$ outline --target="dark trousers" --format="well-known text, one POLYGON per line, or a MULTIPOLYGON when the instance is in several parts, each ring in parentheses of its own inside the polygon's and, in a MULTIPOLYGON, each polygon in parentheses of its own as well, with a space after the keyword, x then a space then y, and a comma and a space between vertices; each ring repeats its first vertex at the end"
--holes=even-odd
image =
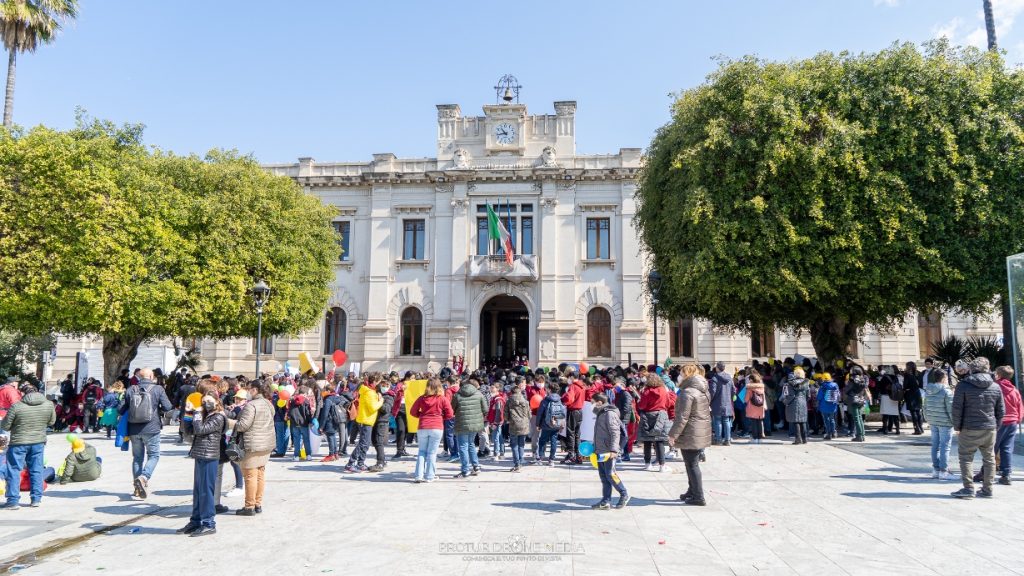
POLYGON ((454 427, 455 419, 444 420, 444 440, 445 448, 449 455, 453 456, 458 454, 458 447, 456 441, 454 427))
POLYGON ((338 426, 338 454, 346 456, 349 442, 348 425, 346 423, 338 426))
POLYGON ((568 410, 566 429, 567 457, 579 458, 580 433, 582 420, 582 410, 568 410))
POLYGON ((396 453, 396 455, 401 455, 406 452, 407 432, 407 424, 405 410, 400 410, 398 414, 395 418, 396 453))
POLYGON ((615 466, 616 458, 610 457, 608 460, 598 463, 598 471, 602 486, 602 501, 609 501, 611 497, 613 488, 622 496, 626 495, 627 491, 619 476, 615 471, 615 466))
POLYGON ((682 452, 686 470, 688 482, 688 493, 696 500, 704 500, 702 481, 702 477, 699 465, 699 460, 700 450, 684 450, 682 452))
POLYGON ((763 439, 764 435, 764 419, 759 419, 747 418, 747 424, 750 432, 753 439, 763 439))
POLYGON ((347 465, 359 467, 364 466, 366 457, 370 444, 370 438, 372 434, 373 427, 369 425, 357 425, 357 436, 352 454, 347 465))
POLYGON ((806 443, 807 439, 807 422, 795 422, 790 424, 792 425, 794 432, 794 442, 806 443))
POLYGON ((216 487, 219 465, 219 460, 195 459, 194 466, 193 505, 189 524, 212 527, 216 526, 215 517, 216 487))
POLYGON ((895 429, 895 433, 900 433, 900 417, 893 415, 883 415, 882 419, 883 421, 883 431, 887 433, 893 430, 893 426, 895 429))
POLYGON ((922 411, 919 407, 918 409, 910 409, 913 427, 915 433, 919 434, 923 433, 923 422, 922 411))
POLYGON ((651 452, 652 446, 655 450, 657 463, 660 465, 664 465, 664 452, 665 442, 657 441, 652 442, 650 441, 643 441, 643 447, 644 461, 646 465, 652 462, 652 457, 651 452))
POLYGON ((381 466, 386 465, 386 455, 385 451, 388 440, 389 432, 387 419, 384 420, 383 424, 379 423, 380 418, 378 418, 378 422, 373 429, 373 443, 376 453, 376 463, 381 466))

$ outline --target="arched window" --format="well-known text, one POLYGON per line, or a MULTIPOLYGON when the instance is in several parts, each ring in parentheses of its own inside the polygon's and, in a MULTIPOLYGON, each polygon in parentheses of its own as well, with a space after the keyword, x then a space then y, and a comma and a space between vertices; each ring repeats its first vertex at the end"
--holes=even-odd
POLYGON ((334 307, 327 311, 325 319, 324 338, 324 344, 323 353, 328 355, 332 354, 335 350, 345 350, 346 343, 347 317, 346 313, 339 307, 334 307))
POLYGON ((588 341, 587 345, 588 357, 611 357, 611 318, 609 313, 605 308, 595 307, 588 313, 587 320, 587 337, 588 341))
POLYGON ((411 307, 402 312, 401 319, 401 355, 406 356, 418 356, 422 355, 422 335, 423 327, 422 314, 419 309, 411 307))

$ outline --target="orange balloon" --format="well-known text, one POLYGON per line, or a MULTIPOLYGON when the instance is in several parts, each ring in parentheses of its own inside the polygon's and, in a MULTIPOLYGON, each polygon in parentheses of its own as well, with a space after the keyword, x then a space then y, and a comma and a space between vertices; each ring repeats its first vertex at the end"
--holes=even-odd
POLYGON ((581 361, 579 364, 579 374, 582 375, 587 374, 589 371, 589 367, 586 363, 581 361))
POLYGON ((290 400, 291 394, 287 389, 279 389, 278 392, 278 398, 282 400, 286 400, 286 402, 289 398, 290 400))

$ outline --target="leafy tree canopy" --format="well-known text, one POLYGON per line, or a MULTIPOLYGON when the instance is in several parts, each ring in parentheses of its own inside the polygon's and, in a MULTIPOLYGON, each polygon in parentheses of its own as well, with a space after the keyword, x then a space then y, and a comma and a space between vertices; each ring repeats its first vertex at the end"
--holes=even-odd
POLYGON ((292 333, 315 324, 324 310, 339 248, 330 221, 332 212, 289 179, 268 174, 252 159, 229 152, 213 151, 206 158, 177 156, 143 146, 141 126, 119 126, 97 121, 81 121, 75 130, 60 132, 40 127, 23 134, 0 133, 0 276, 5 280, 0 295, 0 325, 28 333, 98 334, 104 338, 105 371, 108 377, 129 363, 143 340, 166 336, 225 337, 253 335, 256 321, 248 291, 256 278, 264 278, 273 290, 263 321, 269 333, 292 333))
POLYGON ((901 322, 909 310, 951 309, 968 312, 985 311, 1005 285, 1005 258, 1024 245, 1018 226, 1024 215, 1024 131, 1024 73, 1006 68, 998 55, 936 41, 920 50, 911 44, 895 45, 876 54, 823 53, 807 60, 777 63, 750 57, 722 63, 703 85, 680 94, 672 109, 672 121, 658 131, 649 149, 637 194, 637 224, 654 266, 664 275, 660 306, 666 315, 695 315, 735 329, 777 327, 809 330, 818 356, 827 361, 842 355, 864 324, 892 325, 901 322))

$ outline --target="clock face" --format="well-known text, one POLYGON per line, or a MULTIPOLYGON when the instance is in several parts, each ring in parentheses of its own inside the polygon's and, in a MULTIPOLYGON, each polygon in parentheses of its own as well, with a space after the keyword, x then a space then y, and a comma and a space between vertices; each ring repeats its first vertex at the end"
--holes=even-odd
POLYGON ((498 144, 507 145, 514 143, 516 139, 516 130, 515 126, 509 123, 503 123, 495 126, 494 131, 495 139, 498 144))

